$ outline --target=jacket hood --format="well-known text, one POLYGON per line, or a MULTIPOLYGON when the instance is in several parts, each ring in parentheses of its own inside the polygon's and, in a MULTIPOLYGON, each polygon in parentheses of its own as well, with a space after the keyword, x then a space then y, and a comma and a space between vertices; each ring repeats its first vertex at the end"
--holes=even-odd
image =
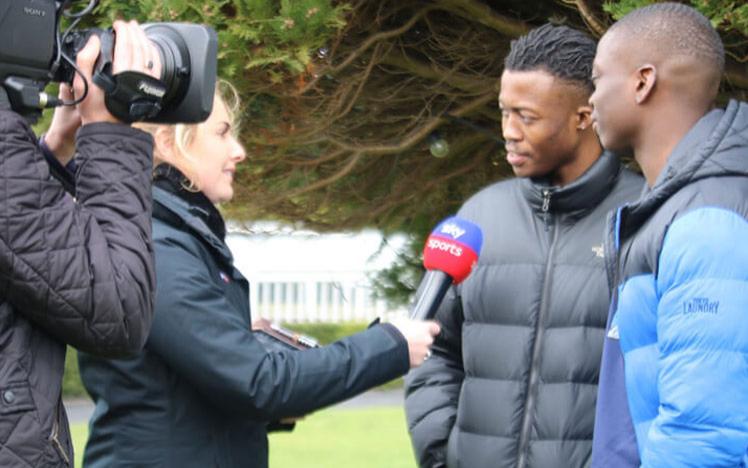
MULTIPOLYGON (((645 219, 675 193, 686 185, 704 178, 734 176, 748 176, 748 139, 745 134, 748 130, 748 104, 731 100, 725 110, 717 109, 711 111, 701 118, 681 140, 668 158, 667 164, 651 189, 636 203, 629 207, 629 218, 641 220, 645 219)), ((632 225, 639 225, 635 220, 632 225)))
POLYGON ((652 195, 662 191, 669 196, 683 186, 693 181, 710 177, 748 175, 748 139, 745 134, 748 130, 748 104, 730 101, 726 109, 717 109, 713 110, 700 119, 678 144, 669 157, 666 165, 652 189, 652 195))
POLYGON ((535 212, 541 212, 547 192, 549 196, 548 211, 555 213, 565 213, 571 215, 573 219, 580 217, 595 207, 610 193, 621 170, 621 165, 618 157, 609 152, 604 152, 596 162, 577 179, 564 187, 553 186, 541 179, 533 179, 527 178, 520 180, 523 194, 535 212))

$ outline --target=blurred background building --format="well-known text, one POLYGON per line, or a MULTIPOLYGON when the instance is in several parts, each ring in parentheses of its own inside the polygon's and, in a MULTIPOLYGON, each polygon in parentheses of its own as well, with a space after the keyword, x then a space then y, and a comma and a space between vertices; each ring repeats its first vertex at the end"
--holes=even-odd
POLYGON ((249 230, 230 229, 226 240, 234 255, 235 265, 249 279, 251 308, 254 317, 260 316, 279 323, 369 321, 377 317, 405 311, 401 309, 389 309, 384 301, 372 297, 371 274, 391 264, 405 240, 397 239, 384 243, 381 235, 375 229, 354 233, 319 234, 309 231, 295 231, 268 223, 261 223, 252 226, 249 230))

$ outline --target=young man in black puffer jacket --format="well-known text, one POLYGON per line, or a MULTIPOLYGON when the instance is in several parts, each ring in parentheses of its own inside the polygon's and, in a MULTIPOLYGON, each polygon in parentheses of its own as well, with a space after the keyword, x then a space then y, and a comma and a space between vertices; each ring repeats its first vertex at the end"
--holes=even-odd
MULTIPOLYGON (((98 38, 93 38, 77 55, 78 65, 89 81, 88 96, 74 109, 62 109, 50 133, 83 124, 77 136, 77 169, 75 198, 66 192, 61 183, 50 176, 50 169, 27 122, 12 110, 0 110, 0 212, 3 220, 0 232, 0 431, 0 467, 73 467, 73 454, 68 425, 60 394, 67 344, 97 354, 114 356, 137 352, 146 341, 152 318, 154 282, 150 219, 151 215, 150 178, 152 163, 152 140, 149 135, 119 122, 106 110, 102 91, 91 82, 91 72, 99 52, 98 38)), ((114 28, 118 34, 113 71, 135 70, 158 76, 160 64, 147 68, 147 59, 159 60, 137 23, 116 22, 114 28)), ((73 88, 76 97, 83 94, 83 80, 76 78, 73 88)), ((59 150, 51 137, 49 150, 59 150)))
POLYGON ((643 187, 642 178, 623 168, 615 155, 603 152, 591 125, 591 108, 586 103, 592 91, 590 73, 596 45, 590 37, 568 28, 545 25, 512 43, 501 80, 499 100, 508 161, 519 178, 496 183, 470 198, 458 213, 482 228, 484 243, 479 261, 468 280, 451 290, 437 313, 443 332, 435 342, 433 355, 421 368, 412 371, 407 381, 406 408, 409 428, 419 465, 424 468, 449 467, 474 468, 497 467, 584 467, 590 462, 596 392, 609 297, 603 254, 605 213, 637 197, 643 187))

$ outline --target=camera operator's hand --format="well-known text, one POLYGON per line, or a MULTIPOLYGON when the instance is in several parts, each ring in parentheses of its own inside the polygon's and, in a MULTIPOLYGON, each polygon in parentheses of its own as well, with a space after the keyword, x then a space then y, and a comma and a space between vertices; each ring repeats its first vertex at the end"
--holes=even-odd
POLYGON ((431 354, 430 348, 434 341, 434 337, 440 333, 440 327, 438 323, 433 321, 418 321, 403 317, 399 317, 389 322, 400 331, 406 339, 408 343, 409 356, 411 369, 420 366, 431 354))
MULTIPOLYGON (((44 136, 44 142, 60 163, 64 166, 72 159, 75 153, 75 136, 78 129, 82 125, 80 114, 76 106, 59 106, 55 110, 51 124, 49 129, 44 136)), ((58 95, 59 99, 65 102, 70 102, 74 100, 72 89, 69 85, 61 82, 58 95)))
MULTIPOLYGON (((159 54, 152 42, 148 39, 145 33, 135 21, 126 22, 116 21, 113 26, 116 37, 113 56, 112 71, 114 75, 127 70, 135 71, 147 74, 158 79, 161 74, 161 63, 159 54)), ((120 122, 106 108, 103 90, 93 83, 92 78, 95 63, 99 55, 100 47, 100 42, 98 37, 94 35, 89 40, 85 47, 77 53, 77 63, 89 84, 88 94, 85 100, 78 105, 81 119, 83 125, 95 122, 120 122)), ((84 91, 84 82, 80 76, 76 75, 74 81, 74 91, 76 96, 81 96, 84 91)))

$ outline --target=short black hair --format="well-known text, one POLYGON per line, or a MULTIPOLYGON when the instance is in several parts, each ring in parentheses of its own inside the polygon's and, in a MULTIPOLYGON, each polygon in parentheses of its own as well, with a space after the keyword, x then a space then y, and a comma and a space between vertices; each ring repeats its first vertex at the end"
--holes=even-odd
POLYGON ((596 42, 588 35, 580 31, 564 26, 547 23, 512 41, 510 47, 510 51, 504 62, 504 69, 511 71, 533 71, 540 70, 548 72, 555 77, 578 85, 591 95, 594 88, 591 79, 592 66, 596 51, 596 42))
POLYGON ((611 27, 610 31, 624 31, 628 37, 635 37, 657 45, 657 50, 668 56, 689 56, 699 58, 705 66, 710 67, 718 78, 723 74, 725 62, 725 53, 723 43, 719 35, 708 19, 696 9, 684 4, 672 2, 664 2, 650 5, 634 10, 623 17, 611 27))

